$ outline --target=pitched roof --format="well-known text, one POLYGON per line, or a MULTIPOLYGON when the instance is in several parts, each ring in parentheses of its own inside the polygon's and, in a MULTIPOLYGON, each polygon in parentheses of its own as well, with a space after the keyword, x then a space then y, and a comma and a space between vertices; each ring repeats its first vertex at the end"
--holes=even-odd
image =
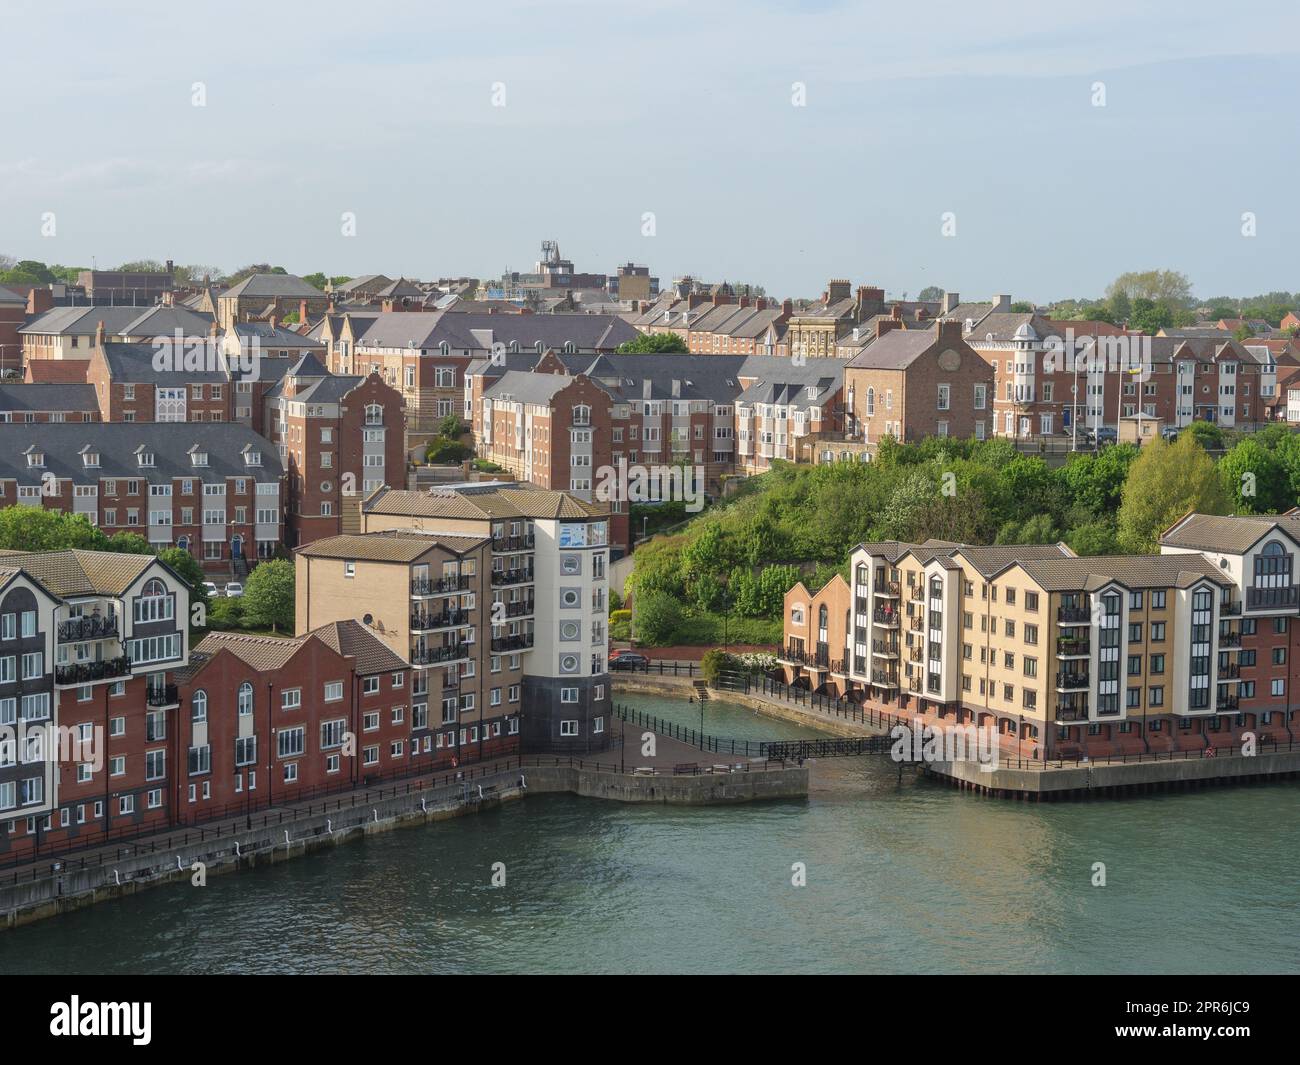
POLYGON ((309 635, 319 639, 339 654, 356 659, 356 672, 363 676, 386 672, 395 672, 407 668, 408 664, 365 625, 354 619, 348 619, 331 623, 311 631, 309 635))
POLYGON ((608 516, 608 509, 584 501, 569 493, 531 487, 523 482, 506 486, 484 486, 472 484, 456 488, 438 488, 426 493, 380 488, 362 503, 363 513, 454 518, 488 521, 497 518, 528 517, 542 519, 583 519, 608 516))
POLYGON ((296 553, 306 557, 317 557, 338 559, 411 563, 438 546, 460 555, 485 542, 487 537, 479 536, 434 534, 403 530, 386 530, 372 533, 344 534, 321 538, 296 549, 296 553))
POLYGON ((1205 557, 1197 554, 1168 554, 1159 555, 1107 556, 1030 560, 1019 562, 1021 569, 1045 591, 1093 591, 1113 582, 1130 589, 1170 587, 1185 588, 1206 579, 1220 586, 1232 586, 1232 580, 1205 557))
POLYGON ((304 644, 308 638, 304 636, 286 637, 260 636, 227 632, 211 632, 203 638, 194 649, 194 653, 208 656, 208 661, 222 649, 228 650, 238 658, 260 672, 283 667, 304 644))
POLYGON ((1190 513, 1161 535, 1159 543, 1163 546, 1237 554, 1245 552, 1258 541, 1275 530, 1280 529, 1300 543, 1300 517, 1288 515, 1272 516, 1222 516, 1190 513))
POLYGON ((60 551, 28 553, 24 552, 7 553, 4 557, 5 564, 16 564, 57 596, 66 597, 85 595, 122 595, 144 571, 157 561, 152 554, 133 554, 72 549, 60 551))
POLYGON ((847 364, 852 368, 904 370, 938 343, 937 329, 915 330, 893 329, 876 339, 847 364))
POLYGON ((283 274, 254 274, 225 291, 220 298, 325 298, 325 294, 295 275, 283 274))
POLYGON ((51 382, 53 383, 36 383, 0 384, 0 411, 13 412, 98 411, 98 403, 93 385, 84 384, 51 382))

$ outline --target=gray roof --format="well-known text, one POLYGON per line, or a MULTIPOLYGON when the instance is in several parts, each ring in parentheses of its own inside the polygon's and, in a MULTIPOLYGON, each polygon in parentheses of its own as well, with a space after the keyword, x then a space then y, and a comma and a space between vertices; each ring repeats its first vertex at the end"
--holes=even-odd
POLYGON ((220 298, 264 298, 268 299, 283 298, 325 298, 325 294, 295 275, 283 274, 254 274, 225 291, 220 298))
POLYGON ((391 312, 376 316, 358 341, 360 348, 403 348, 432 349, 445 342, 453 349, 490 351, 494 343, 516 344, 521 348, 550 348, 561 350, 570 342, 581 352, 611 351, 620 344, 637 338, 641 334, 617 316, 596 314, 496 314, 444 312, 391 312))
POLYGON ((305 348, 323 351, 324 345, 322 341, 278 324, 273 328, 267 323, 246 323, 236 323, 235 330, 238 338, 251 340, 256 338, 260 347, 285 348, 305 348))
POLYGON ((0 384, 0 411, 9 412, 99 411, 94 386, 88 384, 58 383, 21 383, 17 384, 0 384))
POLYGON ((495 402, 514 402, 528 404, 545 404, 559 391, 574 383, 575 377, 561 374, 527 371, 507 371, 483 394, 495 402))
POLYGON ((194 383, 220 383, 230 381, 230 376, 223 370, 160 370, 155 368, 154 361, 155 350, 152 344, 106 343, 103 348, 103 354, 108 367, 111 380, 118 383, 133 383, 182 386, 194 383))
POLYGON ((152 423, 58 423, 0 424, 0 478, 16 480, 19 484, 38 484, 46 472, 81 483, 102 478, 137 478, 154 482, 186 477, 212 481, 225 477, 246 477, 261 481, 278 479, 283 471, 275 447, 249 427, 235 423, 156 422, 152 423), (194 467, 188 454, 196 444, 209 455, 207 467, 194 467), (25 455, 33 446, 44 455, 44 467, 30 469, 25 455), (81 452, 88 447, 99 454, 100 467, 87 470, 81 452), (140 447, 154 452, 154 467, 140 467, 136 455, 140 447), (261 466, 246 466, 243 453, 248 449, 261 453, 261 466))
POLYGON ((0 287, 0 304, 11 303, 26 304, 27 300, 22 296, 4 287, 0 287))
POLYGON ((917 330, 893 329, 871 343, 848 363, 849 367, 871 369, 904 369, 936 345, 938 340, 937 329, 917 330))
POLYGON ((142 317, 148 308, 112 306, 80 306, 55 308, 39 316, 19 330, 20 333, 42 335, 74 335, 95 336, 98 324, 103 321, 107 336, 128 335, 126 329, 142 317))

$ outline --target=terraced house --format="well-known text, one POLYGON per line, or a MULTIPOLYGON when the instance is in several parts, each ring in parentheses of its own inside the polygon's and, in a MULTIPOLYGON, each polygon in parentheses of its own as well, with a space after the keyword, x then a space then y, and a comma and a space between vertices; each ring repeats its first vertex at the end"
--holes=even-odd
POLYGON ((189 587, 154 556, 79 551, 37 553, 7 552, 0 556, 0 857, 13 857, 163 826, 172 815, 168 717, 178 703, 167 675, 187 662, 188 650, 189 587))
POLYGON ((1260 520, 1191 516, 1167 532, 1160 555, 1075 558, 1062 544, 982 548, 936 542, 863 544, 852 553, 851 582, 833 581, 813 596, 800 584, 787 593, 783 666, 789 681, 884 707, 931 724, 994 727, 1004 750, 1028 758, 1201 750, 1239 743, 1248 732, 1261 742, 1291 738, 1295 712, 1289 703, 1292 618, 1300 605, 1290 571, 1297 552, 1294 517, 1260 520))
POLYGON ((174 546, 190 552, 211 574, 243 579, 250 560, 271 557, 283 542, 283 469, 273 447, 249 428, 227 423, 163 423, 133 425, 58 423, 0 425, 0 505, 28 505, 81 514, 109 535, 125 530, 146 537, 153 547, 174 546))

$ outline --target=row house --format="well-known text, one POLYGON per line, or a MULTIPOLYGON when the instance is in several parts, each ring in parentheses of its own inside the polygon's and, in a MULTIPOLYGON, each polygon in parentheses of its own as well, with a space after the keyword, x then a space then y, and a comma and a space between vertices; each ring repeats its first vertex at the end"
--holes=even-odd
POLYGON ((153 556, 74 550, 38 553, 6 552, 0 565, 0 859, 10 860, 167 826, 174 812, 170 787, 173 759, 167 744, 167 716, 178 705, 169 673, 185 664, 188 654, 189 589, 184 580, 153 556))
POLYGON ((964 341, 961 321, 941 318, 930 330, 894 328, 889 320, 878 323, 879 337, 846 364, 844 375, 847 431, 852 437, 874 446, 886 435, 902 442, 913 442, 929 436, 950 436, 982 439, 991 433, 993 377, 989 364, 964 341))
POLYGON ((109 535, 125 531, 144 536, 155 549, 174 546, 190 552, 211 573, 243 577, 250 561, 272 557, 284 542, 283 469, 272 445, 248 428, 228 423, 45 424, 0 426, 0 505, 27 505, 80 514, 109 535))
POLYGON ((716 306, 687 323, 687 344, 691 354, 788 355, 789 347, 786 337, 788 321, 793 311, 792 302, 788 300, 778 306, 770 306, 766 299, 741 296, 735 302, 716 306))
POLYGON ((299 627, 317 624, 339 610, 359 616, 426 676, 430 691, 445 714, 481 713, 496 737, 496 719, 522 713, 521 737, 526 750, 593 750, 607 745, 612 711, 608 673, 609 511, 570 494, 522 484, 471 484, 423 493, 381 489, 362 504, 362 535, 320 541, 298 551, 297 620, 299 627))
POLYGON ((861 544, 851 555, 850 582, 832 582, 814 596, 799 584, 786 595, 785 645, 780 656, 788 680, 934 724, 987 726, 996 730, 1003 751, 1030 758, 1193 752, 1239 744, 1248 732, 1262 743, 1292 740, 1297 712, 1292 703, 1295 620, 1300 604, 1293 568, 1300 550, 1298 517, 1240 518, 1192 514, 1164 532, 1160 555, 1075 558, 1061 545, 1025 545, 989 548, 942 544, 861 544))
POLYGON ((0 384, 0 422, 17 423, 60 422, 91 422, 101 420, 94 388, 87 384, 39 383, 17 383, 13 384, 0 384))
POLYGON ((45 380, 44 371, 57 369, 44 365, 51 362, 69 362, 84 372, 86 363, 106 342, 151 344, 156 337, 173 337, 178 329, 185 336, 207 336, 212 324, 212 317, 183 307, 74 306, 52 308, 37 316, 19 330, 22 346, 22 362, 29 380, 45 380))
POLYGON ((548 349, 587 356, 611 352, 623 343, 637 338, 636 330, 616 316, 595 314, 505 315, 443 311, 435 313, 379 313, 326 316, 310 333, 325 344, 327 367, 336 374, 368 374, 374 371, 402 394, 406 410, 406 433, 425 438, 435 433, 442 418, 461 413, 466 368, 473 359, 496 359, 499 365, 508 354, 532 351, 538 356, 548 349))
POLYGON ((304 546, 322 537, 344 533, 346 524, 363 497, 382 487, 404 487, 406 482, 402 396, 373 372, 367 377, 331 375, 314 354, 306 354, 266 394, 264 422, 287 476, 286 534, 289 546, 304 546))

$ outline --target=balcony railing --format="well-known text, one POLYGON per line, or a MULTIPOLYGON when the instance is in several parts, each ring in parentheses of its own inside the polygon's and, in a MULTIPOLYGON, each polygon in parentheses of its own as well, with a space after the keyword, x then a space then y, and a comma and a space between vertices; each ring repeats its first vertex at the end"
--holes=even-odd
POLYGON ((411 584, 411 595, 433 595, 451 593, 468 590, 471 584, 471 578, 466 575, 433 579, 412 579, 411 584))
POLYGON ((1240 677, 1240 665, 1233 663, 1219 668, 1217 674, 1219 679, 1236 679, 1240 677))
POLYGON ((829 668, 830 664, 829 654, 823 652, 815 653, 806 652, 800 645, 789 644, 779 656, 780 660, 821 669, 829 668))
POLYGON ((426 613, 416 613, 411 615, 411 631, 427 631, 469 624, 471 620, 471 612, 464 610, 452 610, 436 614, 426 613))
POLYGON ((417 649, 411 653, 410 662, 415 665, 432 665, 471 657, 473 644, 459 644, 450 646, 428 649, 417 649))
POLYGON ((921 585, 914 585, 909 588, 909 596, 912 601, 924 601, 925 596, 924 587, 921 585))
POLYGON ((1057 656, 1082 656, 1090 653, 1090 642, 1086 640, 1057 639, 1057 656))
POLYGON ((1090 619, 1090 613, 1087 608, 1079 607, 1062 607, 1058 609, 1058 622, 1065 624, 1075 624, 1088 623, 1090 619))
POLYGON ((1055 719, 1059 721, 1086 721, 1089 715, 1087 705, 1061 704, 1057 703, 1055 710, 1055 719))
POLYGON ((527 570, 514 569, 510 570, 493 571, 491 575, 491 584, 497 586, 531 583, 535 580, 533 571, 527 570))
POLYGON ((919 615, 910 619, 909 626, 912 631, 919 632, 923 631, 925 626, 925 618, 921 615, 919 615))
POLYGON ((58 625, 58 641, 63 642, 76 642, 118 637, 119 633, 119 626, 116 614, 104 617, 90 616, 69 619, 58 625))
POLYGON ((1239 708, 1239 698, 1236 696, 1229 696, 1217 701, 1216 710, 1223 712, 1236 712, 1239 708))
POLYGON ((878 685, 886 687, 898 687, 898 679, 896 675, 880 670, 872 670, 871 675, 872 682, 878 685))
POLYGON ((879 640, 872 640, 872 647, 873 653, 888 656, 897 656, 899 652, 897 643, 879 640))
POLYGON ((1088 672, 1058 672, 1056 679, 1056 688, 1068 690, 1088 688, 1090 679, 1088 672))
POLYGON ((55 682, 60 685, 81 684, 126 676, 131 670, 131 660, 125 656, 100 661, 74 664, 55 667, 55 682))
POLYGON ((1242 603, 1239 601, 1228 603, 1220 603, 1220 617, 1228 617, 1239 616, 1242 611, 1242 603))
POLYGON ((497 552, 509 552, 531 550, 535 548, 535 535, 521 535, 497 537, 492 538, 492 551, 497 552))
POLYGON ((178 704, 179 700, 178 686, 174 684, 168 684, 160 687, 147 687, 146 692, 146 704, 156 708, 169 706, 178 704))
POLYGON ((899 582, 891 581, 877 581, 874 586, 875 593, 879 595, 894 597, 899 597, 901 591, 899 582))
POLYGON ((534 637, 532 633, 519 635, 491 638, 491 651, 496 652, 506 652, 531 648, 534 644, 534 637))
POLYGON ((1237 633, 1225 633, 1218 636, 1218 644, 1221 649, 1239 648, 1241 644, 1241 636, 1237 633))
POLYGON ((505 616, 508 618, 515 618, 533 615, 535 612, 535 604, 534 599, 520 602, 506 604, 505 616))
POLYGON ((882 624, 891 627, 896 627, 899 623, 899 612, 896 610, 888 610, 877 608, 872 613, 873 620, 878 624, 882 624))
POLYGON ((1278 587, 1247 587, 1246 606, 1251 609, 1267 609, 1296 607, 1300 602, 1300 586, 1294 585, 1278 587))

